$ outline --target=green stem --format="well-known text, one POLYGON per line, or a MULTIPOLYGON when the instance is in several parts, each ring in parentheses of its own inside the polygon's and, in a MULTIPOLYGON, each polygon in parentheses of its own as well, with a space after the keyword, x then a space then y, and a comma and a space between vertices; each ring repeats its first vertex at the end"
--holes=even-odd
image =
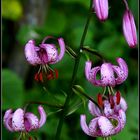
POLYGON ((62 109, 64 107, 61 105, 57 105, 46 102, 32 101, 29 102, 25 104, 27 105, 25 105, 24 109, 25 111, 27 107, 31 104, 37 104, 42 105, 46 105, 50 107, 62 109))
POLYGON ((70 97, 71 97, 73 93, 72 88, 74 85, 77 73, 80 60, 81 55, 81 51, 83 48, 83 46, 87 32, 91 17, 92 11, 92 6, 93 0, 90 0, 90 6, 87 20, 85 26, 82 36, 79 49, 77 55, 76 59, 75 60, 74 71, 73 69, 72 79, 70 84, 70 88, 69 93, 66 98, 62 112, 62 114, 61 114, 57 129, 56 133, 55 140, 59 140, 60 138, 61 131, 63 124, 63 122, 67 112, 67 108, 70 101, 70 97))
POLYGON ((91 49, 86 47, 83 47, 83 50, 93 54, 94 55, 98 56, 101 60, 105 61, 105 60, 101 54, 96 50, 91 49))

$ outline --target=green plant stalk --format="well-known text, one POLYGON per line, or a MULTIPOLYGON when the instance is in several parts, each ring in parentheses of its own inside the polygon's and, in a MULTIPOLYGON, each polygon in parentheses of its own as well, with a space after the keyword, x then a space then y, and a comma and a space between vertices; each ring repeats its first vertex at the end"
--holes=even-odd
POLYGON ((67 112, 67 108, 70 101, 70 97, 71 97, 73 93, 72 89, 74 85, 78 69, 78 68, 80 61, 81 55, 81 51, 83 48, 84 43, 87 32, 89 25, 92 13, 92 8, 93 0, 90 0, 90 6, 88 16, 84 29, 80 43, 80 46, 78 51, 77 56, 75 60, 74 71, 73 69, 72 79, 70 84, 70 88, 69 93, 66 98, 63 108, 62 113, 60 117, 60 118, 57 129, 55 137, 55 140, 60 140, 60 136, 63 124, 63 122, 65 118, 67 112))

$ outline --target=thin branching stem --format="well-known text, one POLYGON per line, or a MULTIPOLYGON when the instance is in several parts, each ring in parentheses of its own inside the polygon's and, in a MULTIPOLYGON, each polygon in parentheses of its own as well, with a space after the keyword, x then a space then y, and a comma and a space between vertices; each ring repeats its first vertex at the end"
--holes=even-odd
POLYGON ((69 92, 66 98, 62 112, 60 118, 57 129, 55 137, 55 140, 60 140, 60 136, 63 124, 63 122, 67 113, 67 108, 70 101, 70 99, 73 93, 72 89, 74 85, 76 78, 77 73, 80 61, 81 55, 81 51, 83 48, 84 43, 87 32, 89 25, 92 13, 92 8, 93 0, 90 0, 90 6, 88 15, 86 23, 84 29, 80 43, 79 50, 78 48, 77 56, 75 60, 75 63, 73 71, 72 77, 69 88, 70 88, 69 91, 69 92))

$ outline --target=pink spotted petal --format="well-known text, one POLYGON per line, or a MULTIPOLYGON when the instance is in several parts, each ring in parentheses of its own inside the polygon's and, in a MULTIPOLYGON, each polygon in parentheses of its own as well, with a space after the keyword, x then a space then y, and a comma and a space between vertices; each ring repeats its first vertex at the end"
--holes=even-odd
POLYGON ((42 106, 39 106, 38 109, 40 115, 39 126, 40 127, 41 127, 45 124, 46 120, 47 117, 45 112, 42 106))
POLYGON ((112 68, 112 65, 109 63, 104 63, 103 65, 102 63, 101 70, 101 78, 102 86, 109 86, 107 85, 112 86, 114 87, 115 85, 115 81, 114 72, 112 68))
POLYGON ((13 132, 14 131, 12 127, 12 116, 14 115, 10 114, 4 119, 4 125, 9 131, 13 132))
POLYGON ((117 112, 121 109, 125 112, 127 109, 127 104, 124 98, 122 97, 121 96, 120 102, 117 106, 116 101, 116 97, 114 95, 114 101, 116 105, 115 104, 114 111, 117 112))
POLYGON ((88 108, 90 112, 93 116, 101 116, 101 113, 99 109, 93 102, 89 101, 88 106, 88 108))
POLYGON ((126 62, 121 58, 117 58, 117 61, 119 65, 119 67, 117 66, 112 66, 113 70, 116 72, 117 76, 116 80, 115 78, 116 84, 121 84, 122 83, 127 79, 128 75, 128 68, 126 62))
POLYGON ((41 61, 37 53, 37 51, 39 48, 35 46, 35 42, 33 40, 29 40, 27 44, 25 46, 25 56, 28 62, 32 65, 36 65, 41 64, 41 61))
POLYGON ((90 81, 90 74, 92 63, 91 61, 87 61, 85 65, 85 75, 87 80, 90 81))
POLYGON ((115 126, 114 127, 113 132, 112 130, 111 135, 114 135, 120 132, 121 130, 121 123, 118 116, 117 115, 113 115, 108 118, 110 119, 114 121, 114 120, 117 121, 117 125, 115 126))
POLYGON ((20 109, 18 109, 13 113, 12 122, 12 126, 15 132, 16 131, 24 131, 25 130, 24 123, 24 111, 23 110, 19 108, 20 109))
POLYGON ((101 135, 101 133, 98 129, 98 117, 93 119, 92 119, 89 125, 89 131, 92 137, 96 137, 101 135))
POLYGON ((80 118, 80 124, 82 129, 87 135, 91 136, 90 131, 89 133, 89 129, 86 122, 86 116, 85 115, 81 115, 80 118))
POLYGON ((120 109, 119 112, 119 119, 121 123, 121 129, 123 129, 126 123, 126 115, 124 111, 120 109))
POLYGON ((114 128, 112 124, 109 119, 103 116, 101 116, 100 118, 99 116, 98 123, 98 124, 102 134, 102 136, 106 137, 111 135, 114 130, 113 131, 114 128))
POLYGON ((26 113, 25 115, 24 122, 25 128, 27 132, 28 132, 35 129, 39 128, 39 121, 37 117, 38 116, 36 116, 32 113, 26 113))
POLYGON ((104 113, 106 117, 108 117, 112 115, 113 115, 114 112, 113 109, 112 110, 110 104, 108 100, 105 100, 104 103, 104 113))
POLYGON ((92 83, 93 85, 97 86, 101 86, 101 81, 96 79, 96 76, 100 69, 100 67, 96 67, 91 69, 92 63, 91 61, 87 61, 85 65, 85 75, 88 81, 92 83))
POLYGON ((123 71, 125 75, 125 79, 124 77, 125 80, 128 76, 128 67, 125 61, 121 58, 117 58, 117 61, 120 67, 123 71))
POLYGON ((46 62, 43 64, 48 64, 46 63, 52 64, 56 62, 58 57, 58 51, 55 45, 53 44, 41 44, 41 46, 40 44, 41 48, 45 49, 44 60, 42 61, 46 62))
POLYGON ((96 14, 98 18, 102 21, 106 20, 108 17, 108 0, 93 0, 93 2, 96 14))
POLYGON ((13 112, 12 109, 10 109, 6 111, 4 115, 4 122, 7 120, 12 113, 13 112))
POLYGON ((137 39, 136 28, 134 18, 132 12, 130 10, 126 10, 123 17, 123 32, 126 40, 129 46, 133 48, 137 45, 137 39))

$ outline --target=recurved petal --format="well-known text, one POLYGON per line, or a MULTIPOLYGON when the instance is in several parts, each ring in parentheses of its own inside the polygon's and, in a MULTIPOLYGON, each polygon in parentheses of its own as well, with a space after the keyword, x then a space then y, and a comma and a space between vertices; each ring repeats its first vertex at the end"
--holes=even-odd
POLYGON ((81 115, 80 118, 80 124, 82 129, 87 135, 91 136, 90 131, 89 133, 89 129, 86 122, 86 116, 85 115, 81 115))
POLYGON ((100 118, 99 116, 98 123, 98 124, 102 134, 102 136, 106 137, 111 135, 114 130, 114 126, 112 124, 109 119, 103 116, 101 116, 100 118))
POLYGON ((13 113, 12 122, 12 126, 14 131, 24 131, 25 130, 24 123, 24 111, 23 110, 19 108, 20 109, 18 109, 13 113))
POLYGON ((122 96, 120 102, 121 109, 125 112, 127 109, 127 104, 124 98, 122 96))
POLYGON ((109 63, 104 63, 103 65, 102 63, 101 70, 101 78, 102 86, 109 86, 107 85, 111 86, 115 86, 115 81, 114 72, 112 68, 112 65, 109 63))
POLYGON ((98 129, 98 121, 99 117, 92 119, 89 125, 89 131, 92 137, 96 137, 101 135, 100 131, 98 129))
POLYGON ((91 61, 86 61, 85 66, 85 75, 87 80, 90 81, 90 74, 92 63, 91 61))
POLYGON ((119 111, 119 118, 121 125, 121 129, 123 129, 126 123, 126 116, 125 112, 121 109, 119 111))
POLYGON ((4 119, 4 125, 9 131, 13 132, 12 123, 12 116, 14 115, 10 114, 5 118, 7 119, 4 119))
POLYGON ((121 123, 117 115, 113 115, 109 117, 110 121, 115 125, 113 125, 114 127, 113 132, 112 130, 111 135, 114 135, 120 132, 121 130, 121 123))
POLYGON ((45 112, 42 106, 39 106, 38 109, 40 115, 39 126, 40 127, 41 127, 45 124, 46 120, 47 117, 45 112))
POLYGON ((12 113, 12 109, 9 109, 5 112, 4 117, 4 123, 12 113))
POLYGON ((121 58, 117 58, 117 60, 116 60, 118 63, 120 67, 123 71, 126 76, 127 79, 128 73, 128 67, 125 61, 121 58))
POLYGON ((35 42, 33 40, 29 40, 27 44, 25 46, 25 56, 28 62, 32 65, 42 64, 41 63, 41 61, 37 53, 37 50, 39 50, 39 48, 35 46, 35 42))
MULTIPOLYGON (((124 98, 122 97, 121 96, 120 102, 117 106, 117 103, 114 108, 115 112, 117 112, 121 109, 125 112, 127 109, 127 104, 124 98)), ((116 98, 114 96, 114 100, 116 104, 116 98)))
POLYGON ((26 131, 28 132, 35 129, 39 128, 39 121, 37 117, 37 115, 36 117, 33 113, 29 113, 29 112, 25 114, 24 119, 24 123, 26 131))
POLYGON ((100 116, 101 115, 101 111, 99 109, 94 103, 89 100, 88 107, 88 108, 90 112, 93 116, 100 116))
POLYGON ((111 114, 112 116, 114 112, 112 108, 111 110, 111 106, 108 100, 105 100, 104 103, 104 113, 106 116, 107 117, 111 116, 111 114))
POLYGON ((58 42, 60 47, 60 53, 57 59, 57 62, 61 60, 63 57, 65 53, 65 43, 63 38, 58 38, 58 42))
POLYGON ((128 68, 126 62, 121 58, 117 58, 117 61, 119 65, 119 67, 114 65, 113 67, 112 65, 112 67, 114 71, 115 73, 116 71, 117 76, 116 80, 115 78, 116 84, 120 84, 126 80, 128 76, 128 68))

